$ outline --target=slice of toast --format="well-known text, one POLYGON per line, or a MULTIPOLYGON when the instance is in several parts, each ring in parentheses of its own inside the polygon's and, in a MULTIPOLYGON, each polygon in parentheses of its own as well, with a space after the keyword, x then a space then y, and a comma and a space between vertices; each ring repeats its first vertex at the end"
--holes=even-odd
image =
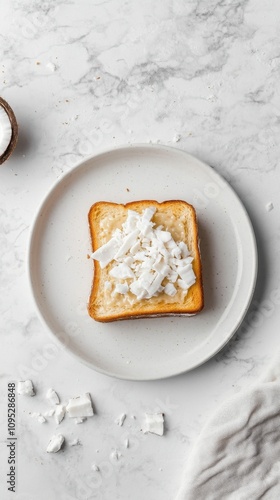
POLYGON ((125 205, 102 201, 94 204, 90 209, 88 216, 93 253, 107 243, 111 238, 116 229, 122 230, 122 226, 126 220, 130 210, 142 214, 145 209, 150 208, 156 209, 151 221, 155 227, 162 226, 162 230, 169 231, 176 243, 183 242, 187 245, 190 255, 193 259, 192 267, 195 277, 195 283, 186 291, 177 286, 177 293, 171 297, 162 291, 149 298, 138 298, 129 291, 125 294, 115 293, 115 286, 116 280, 110 273, 116 262, 114 261, 102 268, 99 261, 94 260, 94 279, 89 299, 88 308, 89 315, 94 319, 101 322, 108 322, 117 320, 174 315, 193 315, 202 310, 204 304, 201 263, 198 239, 198 230, 195 210, 192 205, 180 200, 172 200, 159 203, 153 200, 143 200, 129 203, 125 205))

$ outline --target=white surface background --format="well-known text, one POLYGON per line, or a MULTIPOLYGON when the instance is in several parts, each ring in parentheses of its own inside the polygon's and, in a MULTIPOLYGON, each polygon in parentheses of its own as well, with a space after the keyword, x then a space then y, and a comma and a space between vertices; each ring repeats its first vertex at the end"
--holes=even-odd
POLYGON ((169 500, 175 496, 188 453, 208 415, 227 397, 256 379, 278 346, 279 305, 274 293, 279 287, 279 174, 278 159, 280 155, 279 134, 279 27, 280 7, 278 2, 203 1, 107 2, 74 1, 70 4, 58 1, 35 2, 3 0, 1 4, 0 31, 0 66, 1 94, 14 109, 20 126, 19 144, 12 158, 0 168, 1 333, 0 369, 1 381, 1 411, 0 498, 26 500, 109 500, 122 499, 169 500), (173 145, 178 133, 181 137, 177 145, 211 165, 229 181, 246 206, 255 228, 259 251, 259 276, 253 304, 241 328, 227 347, 211 361, 192 372, 170 380, 140 383, 115 380, 93 372, 56 347, 37 318, 27 284, 26 267, 26 251, 30 225, 41 200, 59 176, 73 167, 75 163, 101 149, 119 144, 150 141, 173 145), (79 427, 67 420, 59 428, 66 438, 79 437, 83 444, 53 456, 46 455, 45 448, 56 427, 52 422, 40 425, 28 413, 48 409, 43 394, 52 385, 64 400, 85 391, 91 392, 98 414, 79 427), (4 476, 7 472, 6 389, 8 381, 31 377, 39 394, 33 399, 21 398, 18 402, 18 487, 16 496, 7 494, 4 476), (166 436, 142 436, 140 429, 144 411, 163 410, 166 415, 166 436), (129 416, 121 429, 113 421, 123 410, 129 416), (118 449, 123 455, 117 463, 110 456, 113 449, 118 449), (92 463, 100 465, 100 473, 90 471, 92 463), (129 450, 123 447, 127 435, 131 443, 129 450), (265 205, 272 201, 275 209, 268 212, 265 205))

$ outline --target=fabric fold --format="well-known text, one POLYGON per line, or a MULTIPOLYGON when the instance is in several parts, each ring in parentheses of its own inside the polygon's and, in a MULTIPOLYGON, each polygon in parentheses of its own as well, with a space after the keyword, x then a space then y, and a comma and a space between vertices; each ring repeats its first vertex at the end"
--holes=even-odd
POLYGON ((259 382, 242 391, 225 401, 207 422, 189 456, 180 489, 175 500, 275 500, 280 498, 280 355, 279 353, 267 371, 259 382))

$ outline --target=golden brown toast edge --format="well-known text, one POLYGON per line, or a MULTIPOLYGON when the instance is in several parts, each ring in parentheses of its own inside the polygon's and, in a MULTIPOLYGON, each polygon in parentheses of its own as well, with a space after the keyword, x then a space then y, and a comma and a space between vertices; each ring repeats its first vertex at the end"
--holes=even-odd
POLYGON ((118 314, 105 315, 99 316, 94 307, 94 301, 98 294, 100 277, 102 271, 98 262, 94 260, 94 277, 88 304, 88 311, 90 316, 95 320, 101 322, 110 322, 120 320, 134 319, 171 316, 191 316, 196 314, 202 310, 204 306, 204 295, 202 277, 202 267, 199 247, 198 232, 198 228, 196 212, 193 206, 185 201, 181 200, 169 200, 162 202, 158 202, 155 200, 139 200, 123 204, 105 201, 99 201, 93 204, 90 209, 88 215, 88 219, 93 253, 98 247, 98 238, 96 234, 94 221, 92 221, 93 214, 99 207, 121 207, 133 210, 136 206, 139 212, 139 206, 144 209, 148 206, 179 205, 185 205, 192 213, 192 231, 194 242, 195 254, 195 258, 193 262, 193 269, 197 279, 195 284, 191 288, 192 292, 196 294, 196 306, 190 309, 186 312, 182 311, 182 307, 176 308, 173 303, 170 312, 168 310, 168 303, 165 307, 165 313, 160 309, 154 309, 152 313, 145 314, 134 311, 128 313, 123 311, 118 314))

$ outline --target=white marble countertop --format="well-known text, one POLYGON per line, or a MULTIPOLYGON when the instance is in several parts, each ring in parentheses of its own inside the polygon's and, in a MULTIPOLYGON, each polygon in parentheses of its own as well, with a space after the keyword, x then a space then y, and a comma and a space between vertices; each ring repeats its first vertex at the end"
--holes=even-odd
POLYGON ((279 306, 272 302, 272 295, 279 285, 279 159, 280 155, 279 28, 280 4, 276 1, 202 1, 164 0, 137 2, 74 0, 70 2, 47 0, 43 2, 2 0, 0 22, 0 65, 1 95, 14 109, 20 128, 19 142, 13 157, 0 167, 1 337, 0 372, 1 380, 1 411, 0 498, 26 500, 149 500, 174 498, 190 448, 207 418, 223 400, 257 378, 278 347, 279 306), (113 379, 90 370, 61 350, 54 355, 47 354, 48 337, 36 314, 28 286, 26 272, 26 253, 29 230, 39 203, 59 176, 85 157, 107 147, 130 143, 149 142, 176 145, 208 163, 227 179, 245 204, 255 229, 259 253, 259 275, 253 303, 243 325, 229 344, 213 359, 191 372, 171 379, 149 382, 130 382, 113 379), (39 424, 28 413, 45 408, 44 392, 53 386, 64 399, 89 390, 98 415, 79 426, 64 422, 59 430, 69 438, 79 437, 83 445, 65 449, 59 454, 46 456, 45 447, 56 427, 53 423, 39 424), (7 473, 6 427, 7 381, 31 378, 37 390, 37 398, 19 398, 18 406, 17 494, 8 493, 4 478, 7 473), (161 438, 153 435, 143 436, 140 429, 144 411, 158 409, 165 412, 167 433, 161 438), (122 428, 113 421, 122 411, 128 415, 122 428), (122 454, 118 461, 110 455, 115 448, 122 454), (93 462, 100 467, 99 473, 91 470, 93 462), (267 211, 268 202, 273 202, 274 210, 267 211), (128 436, 131 445, 127 450, 124 443, 128 436))

